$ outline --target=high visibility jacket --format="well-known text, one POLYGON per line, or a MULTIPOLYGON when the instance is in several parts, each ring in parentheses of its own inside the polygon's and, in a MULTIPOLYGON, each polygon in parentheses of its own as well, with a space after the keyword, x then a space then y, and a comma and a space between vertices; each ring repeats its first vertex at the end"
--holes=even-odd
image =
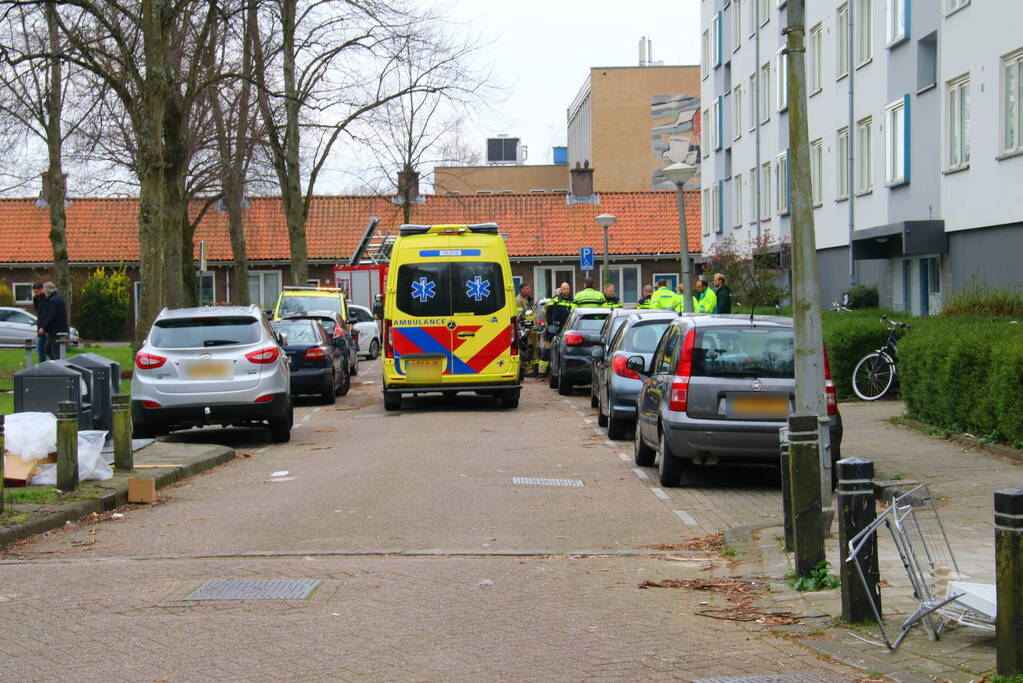
POLYGON ((651 295, 648 295, 641 298, 638 302, 636 306, 637 309, 647 309, 651 308, 650 303, 651 295))
POLYGON ((705 287, 702 293, 693 295, 693 304, 694 312, 699 313, 717 313, 717 297, 713 290, 709 287, 705 287))
POLYGON ((664 309, 666 310, 675 309, 679 301, 678 295, 667 287, 660 287, 651 295, 648 308, 653 309, 664 309))
POLYGON ((559 294, 547 301, 544 316, 547 325, 555 325, 560 328, 567 320, 574 306, 571 299, 565 298, 559 294))
POLYGON ((586 288, 576 293, 573 302, 574 306, 604 306, 606 302, 604 295, 600 292, 591 288, 586 288))
POLYGON ((605 306, 609 308, 615 308, 622 307, 623 305, 620 299, 616 296, 609 297, 605 296, 605 306))

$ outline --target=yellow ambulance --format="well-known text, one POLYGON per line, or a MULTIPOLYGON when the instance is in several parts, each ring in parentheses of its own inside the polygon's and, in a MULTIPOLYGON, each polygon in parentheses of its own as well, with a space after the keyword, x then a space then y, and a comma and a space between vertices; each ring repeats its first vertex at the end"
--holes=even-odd
POLYGON ((402 225, 392 252, 386 290, 383 325, 384 355, 382 361, 384 401, 386 410, 399 410, 402 396, 439 392, 448 397, 462 390, 499 398, 504 408, 517 408, 520 392, 517 318, 513 282, 508 254, 496 223, 468 225, 402 225))

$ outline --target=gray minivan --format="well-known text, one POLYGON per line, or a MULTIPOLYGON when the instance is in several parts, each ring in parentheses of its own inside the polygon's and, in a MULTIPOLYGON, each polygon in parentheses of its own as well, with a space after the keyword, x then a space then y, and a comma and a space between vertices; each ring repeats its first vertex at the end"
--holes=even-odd
MULTIPOLYGON (((652 466, 659 451, 660 485, 670 487, 680 485, 687 468, 697 465, 712 465, 720 463, 779 463, 779 429, 793 410, 795 396, 793 327, 791 318, 774 316, 696 315, 680 317, 667 327, 649 363, 641 355, 628 358, 627 366, 638 371, 643 381, 637 399, 637 421, 634 450, 637 465, 652 466)), ((842 426, 835 399, 834 386, 825 367, 832 459, 839 460, 842 426)))

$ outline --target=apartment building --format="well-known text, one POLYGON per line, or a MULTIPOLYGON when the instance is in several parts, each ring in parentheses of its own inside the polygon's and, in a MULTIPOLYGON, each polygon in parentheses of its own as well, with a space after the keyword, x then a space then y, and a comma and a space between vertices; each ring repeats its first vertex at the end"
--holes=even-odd
MULTIPOLYGON (((1023 35, 1017 30, 1023 20, 1023 3, 986 0, 817 0, 806 4, 806 59, 811 172, 822 303, 826 306, 853 282, 878 286, 882 305, 921 314, 939 311, 944 297, 977 273, 993 286, 1013 286, 1019 282, 1017 261, 1023 252, 1023 207, 1016 195, 1023 184, 1023 35)), ((701 116, 703 165, 701 186, 703 250, 730 235, 743 244, 754 235, 790 236, 790 202, 784 0, 702 0, 701 116)))

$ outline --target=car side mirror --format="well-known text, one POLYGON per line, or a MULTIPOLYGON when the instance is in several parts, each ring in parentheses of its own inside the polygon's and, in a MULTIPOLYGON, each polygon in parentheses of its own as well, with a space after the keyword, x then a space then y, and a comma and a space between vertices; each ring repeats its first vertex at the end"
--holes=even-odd
POLYGON ((604 351, 603 347, 600 345, 596 345, 590 348, 590 354, 591 358, 595 359, 599 359, 603 357, 604 351))
POLYGON ((645 360, 642 356, 632 356, 627 359, 626 367, 640 374, 647 375, 648 373, 645 360))
POLYGON ((276 336, 279 346, 286 346, 288 343, 288 338, 286 334, 282 332, 277 332, 276 336))

